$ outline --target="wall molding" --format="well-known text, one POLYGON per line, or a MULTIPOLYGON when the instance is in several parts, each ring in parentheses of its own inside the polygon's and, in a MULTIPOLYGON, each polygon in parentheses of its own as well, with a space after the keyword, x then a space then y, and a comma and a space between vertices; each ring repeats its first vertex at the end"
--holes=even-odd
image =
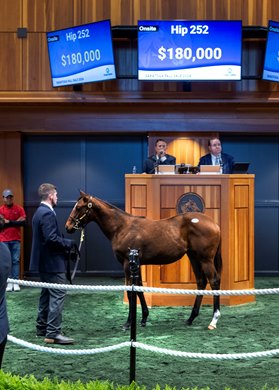
POLYGON ((212 100, 208 101, 192 100, 171 101, 167 100, 142 99, 137 101, 114 101, 87 103, 62 103, 36 104, 32 103, 24 104, 0 104, 0 132, 16 132, 39 134, 53 133, 57 134, 108 133, 134 133, 163 132, 196 132, 203 133, 214 132, 234 134, 279 134, 279 101, 250 103, 238 101, 212 100))

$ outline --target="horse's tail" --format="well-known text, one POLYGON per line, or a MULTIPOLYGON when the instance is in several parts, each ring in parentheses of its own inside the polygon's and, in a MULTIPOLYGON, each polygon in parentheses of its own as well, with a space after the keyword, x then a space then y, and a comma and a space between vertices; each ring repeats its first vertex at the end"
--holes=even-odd
POLYGON ((222 263, 221 246, 221 240, 220 238, 219 244, 217 250, 215 254, 214 261, 214 265, 216 270, 220 277, 222 270, 222 263))

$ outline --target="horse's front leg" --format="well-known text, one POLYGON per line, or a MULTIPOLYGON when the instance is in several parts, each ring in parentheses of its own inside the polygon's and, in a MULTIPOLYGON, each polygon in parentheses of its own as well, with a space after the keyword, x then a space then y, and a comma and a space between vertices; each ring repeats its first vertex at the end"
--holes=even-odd
MULTIPOLYGON (((132 310, 131 305, 132 297, 132 293, 131 291, 127 291, 128 305, 128 316, 127 321, 123 324, 122 329, 125 331, 130 329, 131 325, 131 320, 132 314, 131 316, 132 310)), ((123 263, 123 265, 125 276, 125 284, 126 286, 131 285, 131 275, 130 268, 129 259, 126 258, 123 263)), ((121 259, 118 260, 121 262, 121 259)))
POLYGON ((129 330, 131 326, 131 293, 132 295, 131 291, 127 291, 127 295, 129 308, 127 321, 124 323, 122 327, 124 331, 129 330))
MULTIPOLYGON (((141 306, 142 312, 141 326, 144 327, 146 326, 147 319, 149 314, 149 312, 145 298, 144 293, 142 292, 138 292, 137 295, 139 298, 141 306)), ((139 274, 138 285, 141 286, 142 286, 142 280, 141 269, 139 270, 139 274)))
MULTIPOLYGON (((149 311, 146 302, 145 297, 143 292, 137 292, 136 295, 139 299, 141 305, 142 311, 141 327, 142 326, 146 326, 147 319, 149 314, 149 311)), ((123 326, 123 330, 127 330, 131 327, 132 313, 132 309, 131 305, 132 301, 132 293, 131 291, 127 291, 128 302, 129 304, 129 309, 128 318, 126 322, 123 326)), ((126 285, 131 285, 131 269, 130 258, 129 261, 124 261, 124 269, 125 275, 126 285)), ((135 271, 134 283, 138 286, 142 286, 142 279, 140 265, 139 267, 140 262, 138 262, 137 267, 136 269, 137 273, 135 271)), ((134 262, 131 264, 134 265, 134 262)), ((137 305, 137 300, 136 303, 137 305)))
POLYGON ((142 310, 142 313, 141 326, 144 327, 146 326, 146 323, 148 318, 149 312, 146 302, 145 297, 143 292, 138 292, 137 294, 139 298, 142 310))
MULTIPOLYGON (((148 318, 149 312, 148 307, 146 303, 145 297, 143 292, 137 292, 137 296, 138 296, 140 301, 142 312, 141 326, 145 328, 146 324, 148 318)), ((123 330, 127 330, 130 329, 131 325, 131 296, 132 292, 128 290, 127 295, 128 299, 129 307, 128 317, 127 320, 123 326, 123 330)))

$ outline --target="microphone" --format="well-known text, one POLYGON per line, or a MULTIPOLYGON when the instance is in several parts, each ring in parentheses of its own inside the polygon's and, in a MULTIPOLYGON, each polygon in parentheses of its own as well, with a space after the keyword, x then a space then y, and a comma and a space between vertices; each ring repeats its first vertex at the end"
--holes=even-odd
POLYGON ((221 156, 221 154, 217 156, 218 161, 220 166, 220 172, 222 175, 223 171, 223 164, 221 156))
POLYGON ((154 162, 154 167, 155 173, 159 173, 159 166, 162 161, 161 160, 162 156, 164 155, 164 151, 162 150, 160 150, 157 155, 156 158, 156 162, 154 162))
POLYGON ((158 158, 159 156, 159 163, 164 163, 167 158, 165 154, 165 151, 164 150, 160 150, 159 154, 158 158))

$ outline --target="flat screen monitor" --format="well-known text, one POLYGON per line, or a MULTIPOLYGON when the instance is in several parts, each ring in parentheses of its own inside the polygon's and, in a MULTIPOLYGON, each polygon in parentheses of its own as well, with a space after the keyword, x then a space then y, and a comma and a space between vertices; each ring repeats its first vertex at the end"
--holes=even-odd
POLYGON ((138 80, 184 81, 227 80, 241 80, 242 49, 242 21, 191 21, 177 20, 169 21, 147 20, 140 20, 138 23, 138 80))
POLYGON ((279 82, 279 22, 269 21, 267 37, 266 44, 265 57, 263 71, 262 79, 266 80, 279 82))
POLYGON ((116 75, 113 50, 110 19, 69 28, 47 32, 47 41, 52 82, 53 87, 59 87, 78 84, 115 79, 116 75))
POLYGON ((250 163, 248 162, 236 162, 235 164, 234 162, 233 169, 232 173, 237 173, 244 174, 248 172, 248 167, 249 169, 250 163))

